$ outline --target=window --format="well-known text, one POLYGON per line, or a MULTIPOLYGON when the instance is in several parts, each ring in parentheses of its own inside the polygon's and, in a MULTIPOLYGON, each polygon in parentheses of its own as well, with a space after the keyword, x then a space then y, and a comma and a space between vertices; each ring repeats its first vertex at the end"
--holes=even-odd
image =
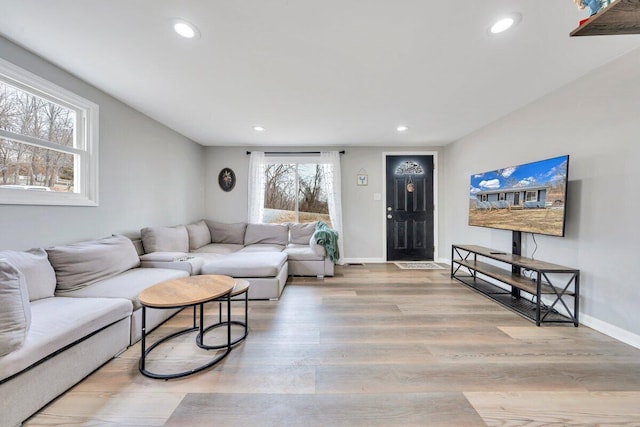
POLYGON ((265 165, 265 173, 264 206, 262 223, 284 223, 288 222, 307 223, 321 220, 331 226, 331 221, 329 213, 327 193, 325 189, 324 175, 322 169, 322 165, 317 163, 273 163, 265 165))
POLYGON ((526 191, 526 201, 537 201, 538 199, 538 191, 526 191))
POLYGON ((299 157, 267 157, 264 152, 253 151, 249 163, 248 202, 248 219, 250 223, 311 222, 321 219, 338 232, 339 253, 344 254, 342 240, 341 176, 340 155, 337 151, 319 153, 319 155, 299 157))
POLYGON ((98 106, 68 91, 0 59, 0 204, 66 205, 97 206, 98 106))

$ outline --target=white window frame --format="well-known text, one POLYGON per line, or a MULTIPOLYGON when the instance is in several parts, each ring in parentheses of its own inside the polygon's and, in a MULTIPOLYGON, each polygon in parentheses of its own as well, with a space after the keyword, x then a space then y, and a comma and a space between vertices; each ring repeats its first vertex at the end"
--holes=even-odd
POLYGON ((0 188, 0 204, 37 205, 92 206, 98 206, 98 176, 99 106, 92 102, 17 66, 5 60, 0 57, 0 81, 18 88, 39 97, 75 111, 76 115, 75 142, 74 147, 63 147, 47 141, 10 132, 0 129, 0 137, 45 148, 52 149, 75 155, 74 176, 74 188, 79 190, 74 193, 39 191, 20 191, 0 188))
POLYGON ((539 193, 539 191, 537 190, 527 190, 525 194, 525 201, 538 201, 539 193))

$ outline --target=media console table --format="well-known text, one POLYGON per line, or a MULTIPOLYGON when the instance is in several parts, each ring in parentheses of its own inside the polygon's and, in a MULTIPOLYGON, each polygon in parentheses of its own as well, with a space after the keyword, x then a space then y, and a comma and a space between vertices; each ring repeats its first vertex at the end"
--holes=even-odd
POLYGON ((538 327, 542 322, 571 323, 578 327, 580 270, 507 253, 485 247, 472 245, 452 245, 451 277, 511 309, 526 318, 535 322, 538 327), (550 303, 546 305, 542 296, 547 296, 550 303), (490 279, 505 285, 505 287, 499 286, 490 279), (555 307, 564 307, 562 314, 555 307), (529 296, 521 294, 525 291, 529 296))

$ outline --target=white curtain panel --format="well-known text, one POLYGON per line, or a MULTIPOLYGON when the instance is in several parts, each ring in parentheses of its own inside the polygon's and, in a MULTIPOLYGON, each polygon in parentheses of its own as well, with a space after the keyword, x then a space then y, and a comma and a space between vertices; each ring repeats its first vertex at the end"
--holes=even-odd
POLYGON ((261 223, 264 212, 264 197, 266 160, 264 152, 260 152, 252 151, 250 156, 248 184, 248 223, 261 223))
POLYGON ((328 197, 328 205, 332 226, 338 233, 338 247, 340 254, 340 259, 337 264, 342 264, 342 258, 344 253, 343 244, 342 211, 340 154, 336 151, 330 152, 321 152, 321 156, 322 170, 324 177, 325 190, 328 197))

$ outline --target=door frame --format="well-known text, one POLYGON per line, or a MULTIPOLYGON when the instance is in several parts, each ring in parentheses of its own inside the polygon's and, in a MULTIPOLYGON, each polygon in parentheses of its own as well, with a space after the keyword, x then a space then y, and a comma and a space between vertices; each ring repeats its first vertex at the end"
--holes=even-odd
POLYGON ((384 262, 388 262, 387 253, 387 235, 386 202, 387 198, 386 183, 386 167, 387 157, 392 156, 400 156, 409 155, 407 156, 420 155, 433 156, 433 188, 434 210, 433 221, 434 261, 438 261, 439 259, 438 241, 439 243, 438 232, 439 226, 438 213, 439 207, 438 184, 438 151, 394 151, 392 152, 382 152, 382 182, 385 183, 382 187, 383 192, 382 197, 383 205, 381 210, 382 222, 382 238, 383 256, 384 262))

